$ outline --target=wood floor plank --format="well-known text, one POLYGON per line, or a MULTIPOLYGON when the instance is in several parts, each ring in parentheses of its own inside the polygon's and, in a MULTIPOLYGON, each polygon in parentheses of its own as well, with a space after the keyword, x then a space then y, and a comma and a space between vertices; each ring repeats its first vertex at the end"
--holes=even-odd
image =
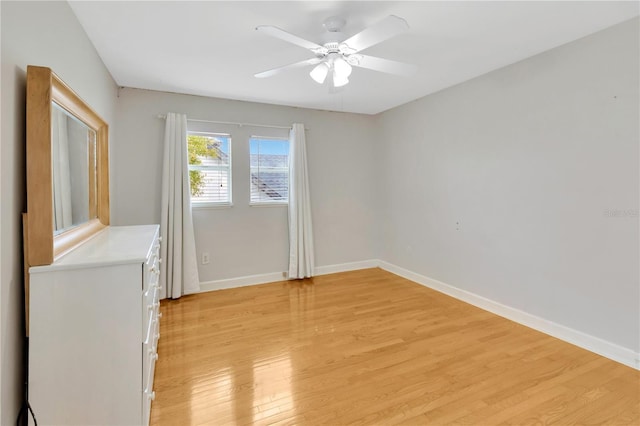
POLYGON ((640 372, 376 268, 322 276, 300 281, 288 281, 194 295, 162 303, 161 335, 155 382, 156 398, 152 406, 152 425, 307 424, 311 425, 476 424, 640 424, 640 372))

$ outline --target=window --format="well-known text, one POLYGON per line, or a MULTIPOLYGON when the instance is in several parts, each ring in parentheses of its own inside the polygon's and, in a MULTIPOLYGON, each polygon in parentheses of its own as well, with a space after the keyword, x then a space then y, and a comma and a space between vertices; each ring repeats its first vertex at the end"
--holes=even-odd
POLYGON ((231 204, 231 138, 229 134, 223 134, 188 132, 188 139, 189 175, 190 181, 191 199, 194 205, 231 204))
POLYGON ((272 138, 254 136, 250 138, 250 204, 286 204, 288 200, 289 176, 289 140, 280 138, 272 138))

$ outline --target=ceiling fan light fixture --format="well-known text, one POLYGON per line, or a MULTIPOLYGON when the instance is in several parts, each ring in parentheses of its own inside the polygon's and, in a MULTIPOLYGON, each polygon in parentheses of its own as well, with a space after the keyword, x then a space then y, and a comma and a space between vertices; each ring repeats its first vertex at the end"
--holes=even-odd
POLYGON ((334 71, 341 79, 343 78, 345 79, 351 75, 352 67, 344 58, 340 57, 335 59, 333 63, 334 71))
POLYGON ((329 71, 329 67, 327 63, 326 62, 322 62, 315 67, 313 69, 310 73, 311 78, 319 84, 323 84, 326 78, 329 71))
POLYGON ((341 87, 344 86, 349 83, 348 76, 340 75, 334 68, 333 77, 333 86, 337 88, 337 87, 341 87))

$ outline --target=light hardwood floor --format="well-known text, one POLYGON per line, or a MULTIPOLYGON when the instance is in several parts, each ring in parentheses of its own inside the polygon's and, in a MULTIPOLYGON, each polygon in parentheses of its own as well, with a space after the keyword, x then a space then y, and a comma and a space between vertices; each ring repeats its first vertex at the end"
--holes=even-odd
POLYGON ((462 424, 603 424, 640 425, 640 372, 459 301, 377 268, 317 277, 310 280, 276 283, 200 294, 162 303, 161 335, 155 383, 156 397, 152 407, 152 425, 305 424, 311 425, 462 424))

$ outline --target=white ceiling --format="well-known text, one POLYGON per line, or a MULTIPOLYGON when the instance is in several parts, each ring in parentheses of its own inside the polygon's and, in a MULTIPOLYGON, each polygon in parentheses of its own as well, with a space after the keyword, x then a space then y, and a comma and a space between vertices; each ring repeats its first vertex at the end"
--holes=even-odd
POLYGON ((639 2, 564 2, 552 1, 528 2, 332 1, 210 1, 206 2, 156 1, 127 2, 121 1, 70 1, 71 6, 118 85, 122 86, 328 110, 375 114, 582 37, 639 15, 639 2), (297 69, 265 79, 253 78, 254 73, 313 57, 308 50, 254 31, 257 25, 273 25, 312 41, 322 43, 323 19, 338 14, 348 21, 343 31, 348 37, 390 14, 403 17, 411 27, 408 32, 367 49, 363 53, 418 65, 419 71, 412 77, 399 77, 355 67, 349 84, 341 93, 329 94, 327 88, 314 82, 308 74, 311 68, 297 69))

